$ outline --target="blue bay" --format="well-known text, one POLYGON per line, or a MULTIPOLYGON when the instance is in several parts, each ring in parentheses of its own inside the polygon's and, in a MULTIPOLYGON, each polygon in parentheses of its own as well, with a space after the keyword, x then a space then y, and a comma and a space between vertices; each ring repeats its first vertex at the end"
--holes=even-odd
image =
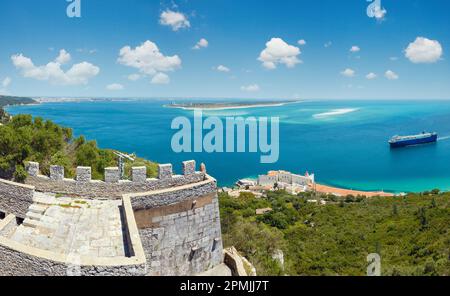
POLYGON ((421 191, 437 188, 450 191, 450 101, 308 101, 276 107, 208 111, 204 114, 223 117, 230 116, 280 117, 280 158, 276 164, 260 164, 260 154, 246 153, 174 153, 171 148, 171 140, 175 131, 171 130, 171 121, 178 116, 187 116, 192 118, 193 112, 184 110, 163 107, 167 102, 160 100, 134 100, 128 101, 72 102, 8 107, 8 112, 15 114, 24 113, 51 119, 57 123, 74 129, 74 133, 97 141, 100 147, 121 150, 162 163, 173 163, 175 171, 180 172, 182 160, 194 159, 207 164, 208 172, 218 179, 219 185, 232 185, 238 178, 253 177, 273 169, 289 170, 296 173, 313 172, 321 183, 359 190, 383 190, 392 192, 421 191), (416 134, 424 131, 437 131, 440 138, 438 143, 402 149, 391 150, 387 142, 394 135, 416 134))

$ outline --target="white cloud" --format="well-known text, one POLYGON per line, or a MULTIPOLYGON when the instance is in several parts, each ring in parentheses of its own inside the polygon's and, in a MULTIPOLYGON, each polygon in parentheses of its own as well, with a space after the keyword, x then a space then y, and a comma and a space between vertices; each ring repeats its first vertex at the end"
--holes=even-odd
POLYGON ((61 50, 59 56, 53 61, 41 66, 35 66, 32 60, 22 54, 17 54, 12 56, 11 59, 15 67, 20 70, 22 75, 26 78, 30 78, 44 81, 48 81, 54 84, 65 85, 74 85, 87 84, 90 78, 97 76, 100 72, 100 68, 90 63, 86 62, 75 64, 66 72, 62 69, 62 65, 70 61, 70 54, 63 50, 61 50))
POLYGON ((325 43, 324 46, 326 48, 328 48, 332 46, 332 42, 330 41, 329 41, 325 43))
POLYGON ((89 49, 83 48, 79 48, 78 47, 77 52, 82 53, 94 54, 98 52, 98 50, 96 49, 89 49))
MULTIPOLYGON (((138 69, 143 74, 151 76, 160 75, 154 81, 160 81, 163 73, 174 71, 181 67, 182 62, 178 55, 170 56, 164 56, 159 50, 156 44, 150 41, 147 41, 133 49, 129 46, 126 46, 121 49, 118 61, 120 64, 138 69)), ((167 74, 163 74, 168 78, 162 79, 165 81, 169 81, 167 74)))
POLYGON ((107 85, 106 89, 112 91, 116 91, 123 90, 124 88, 124 86, 120 84, 116 83, 112 83, 114 84, 107 85))
POLYGON ((1 84, 3 88, 7 88, 11 83, 12 81, 10 77, 5 77, 7 78, 4 78, 1 84))
POLYGON ((442 57, 443 51, 441 44, 436 40, 432 40, 422 37, 417 37, 415 41, 409 44, 405 51, 405 55, 411 62, 416 63, 435 63, 442 57))
POLYGON ((302 39, 298 41, 298 44, 302 46, 305 45, 306 45, 306 41, 303 39, 302 39))
POLYGON ((168 84, 170 83, 170 79, 169 76, 163 73, 158 73, 152 78, 151 83, 154 84, 168 84))
POLYGON ((188 28, 190 27, 190 23, 188 19, 183 13, 171 11, 172 10, 167 10, 163 12, 162 12, 160 16, 160 24, 162 25, 169 26, 171 27, 173 31, 177 31, 180 29, 184 28, 188 28))
POLYGON ((398 57, 390 57, 389 59, 392 61, 397 61, 398 59, 398 57))
POLYGON ((368 80, 372 80, 378 77, 377 76, 375 73, 372 72, 368 74, 367 73, 366 77, 368 80))
POLYGON ((390 80, 395 80, 399 79, 399 75, 394 72, 390 70, 389 70, 385 72, 385 77, 390 80))
POLYGON ((71 58, 71 56, 66 50, 62 49, 61 48, 59 55, 54 61, 62 65, 67 63, 70 62, 71 58))
POLYGON ((132 81, 136 81, 140 79, 141 77, 141 75, 137 74, 132 74, 128 76, 128 80, 132 81))
POLYGON ((345 69, 345 70, 341 72, 341 75, 348 77, 354 77, 355 75, 355 71, 349 68, 345 69))
POLYGON ((242 91, 251 92, 256 92, 260 91, 260 88, 258 84, 251 84, 253 85, 242 86, 241 89, 242 91))
POLYGON ((268 69, 276 69, 277 64, 284 64, 289 68, 293 68, 297 64, 302 62, 297 58, 301 53, 299 48, 288 44, 280 38, 273 38, 268 42, 266 43, 266 47, 260 54, 258 60, 262 62, 264 67, 268 69))
POLYGON ((227 67, 223 65, 219 65, 216 69, 217 71, 222 72, 230 72, 231 70, 227 67))
POLYGON ((204 38, 200 39, 197 43, 193 48, 194 49, 198 49, 196 50, 203 48, 207 48, 209 46, 209 42, 205 39, 204 38))
POLYGON ((354 52, 352 53, 359 52, 361 50, 360 47, 356 46, 352 46, 350 50, 350 52, 354 52))

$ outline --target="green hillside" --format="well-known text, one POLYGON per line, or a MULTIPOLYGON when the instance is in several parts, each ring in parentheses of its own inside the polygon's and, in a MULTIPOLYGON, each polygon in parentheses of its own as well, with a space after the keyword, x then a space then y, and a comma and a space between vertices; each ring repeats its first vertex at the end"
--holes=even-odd
POLYGON ((0 108, 4 107, 8 105, 28 104, 32 104, 36 103, 36 101, 30 98, 23 97, 19 97, 9 96, 0 95, 0 108))
POLYGON ((324 205, 307 202, 307 195, 292 196, 284 192, 269 193, 268 198, 256 199, 249 195, 245 195, 238 199, 232 198, 225 194, 221 194, 220 199, 223 235, 225 246, 234 246, 256 266, 259 275, 365 275, 367 267, 366 258, 369 253, 380 253, 382 260, 382 275, 450 275, 450 193, 440 193, 435 191, 427 194, 390 198, 357 199, 349 197, 324 205), (284 270, 271 256, 277 248, 284 252, 285 265, 284 270), (273 212, 260 216, 255 216, 255 209, 272 207, 273 212))

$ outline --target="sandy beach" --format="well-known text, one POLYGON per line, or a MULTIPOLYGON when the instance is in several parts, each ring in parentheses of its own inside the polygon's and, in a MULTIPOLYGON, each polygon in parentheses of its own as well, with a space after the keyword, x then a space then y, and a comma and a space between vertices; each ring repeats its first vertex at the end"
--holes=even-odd
POLYGON ((302 101, 297 101, 293 102, 289 102, 271 103, 261 103, 237 105, 230 104, 230 106, 226 106, 218 104, 216 107, 215 104, 206 105, 201 107, 195 106, 191 107, 182 105, 176 106, 178 105, 172 106, 174 105, 165 105, 165 107, 172 108, 176 108, 184 110, 193 111, 201 110, 204 111, 209 111, 228 110, 243 109, 254 108, 275 107, 279 107, 287 105, 288 104, 299 103, 302 101))
POLYGON ((358 195, 368 197, 374 197, 378 196, 383 197, 391 197, 395 195, 393 194, 380 191, 381 192, 362 191, 345 189, 334 187, 324 185, 320 184, 316 184, 316 191, 320 193, 328 194, 332 194, 340 196, 345 196, 349 195, 358 196, 358 195))

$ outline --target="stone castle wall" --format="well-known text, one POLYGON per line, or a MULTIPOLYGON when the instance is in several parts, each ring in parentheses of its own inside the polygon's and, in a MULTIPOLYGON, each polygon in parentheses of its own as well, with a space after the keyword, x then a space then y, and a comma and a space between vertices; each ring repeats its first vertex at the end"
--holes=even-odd
POLYGON ((4 213, 8 213, 13 214, 21 218, 24 218, 28 209, 33 202, 33 196, 35 190, 33 186, 25 185, 12 182, 6 180, 0 179, 0 211, 4 213))
MULTIPOLYGON (((130 231, 125 238, 127 244, 133 247, 129 258, 117 258, 106 260, 102 258, 84 258, 80 268, 81 275, 196 275, 223 263, 223 250, 216 180, 207 175, 202 165, 202 172, 196 172, 196 161, 183 162, 183 176, 173 176, 172 165, 160 165, 158 179, 146 179, 146 167, 132 168, 132 181, 119 181, 118 168, 108 168, 105 172, 105 181, 91 181, 91 168, 85 167, 78 167, 76 180, 64 179, 64 168, 52 165, 49 177, 39 175, 39 163, 29 163, 27 167, 29 175, 27 183, 35 186, 37 191, 50 192, 92 198, 122 199, 125 216, 124 226, 130 231)), ((45 251, 33 249, 0 236, 0 275, 66 275, 71 258, 45 251)), ((0 184, 0 210, 3 203, 9 205, 4 212, 24 214, 32 202, 34 187, 27 185, 17 188, 9 189, 10 184, 6 181, 0 184), (4 198, 11 189, 15 194, 10 199, 4 198)))
POLYGON ((18 227, 15 216, 11 214, 4 219, 0 221, 0 276, 65 276, 69 275, 82 276, 142 276, 147 274, 147 265, 135 220, 133 210, 130 203, 123 202, 124 226, 128 231, 126 235, 127 245, 130 250, 130 257, 121 257, 109 258, 78 256, 70 254, 66 255, 44 250, 34 248, 34 247, 22 244, 8 238, 8 234, 13 230, 18 227))
POLYGON ((39 164, 34 162, 28 163, 27 170, 29 175, 25 183, 36 187, 36 191, 64 194, 71 196, 75 196, 93 198, 116 199, 121 199, 123 194, 146 192, 161 189, 180 186, 203 181, 205 178, 205 173, 195 171, 195 162, 189 161, 183 163, 183 175, 173 175, 171 164, 158 165, 158 178, 152 179, 147 179, 145 167, 133 167, 131 180, 120 180, 119 168, 105 168, 105 181, 100 181, 92 180, 91 175, 91 168, 87 167, 77 167, 77 175, 75 179, 70 179, 64 178, 64 168, 60 166, 50 166, 50 177, 39 175, 39 164))
POLYGON ((129 196, 134 210, 135 216, 147 262, 149 275, 165 276, 172 275, 195 275, 221 264, 223 260, 223 247, 221 237, 221 230, 216 180, 210 178, 203 182, 193 185, 129 196))

